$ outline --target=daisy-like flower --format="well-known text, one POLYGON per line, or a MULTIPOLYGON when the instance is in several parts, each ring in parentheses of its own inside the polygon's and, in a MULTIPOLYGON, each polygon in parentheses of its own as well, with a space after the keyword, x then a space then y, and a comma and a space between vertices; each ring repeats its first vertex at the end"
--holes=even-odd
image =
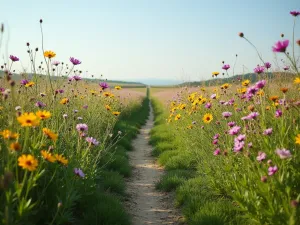
POLYGON ((55 57, 56 55, 56 53, 52 51, 45 51, 44 54, 45 57, 50 59, 55 57))
POLYGON ((109 85, 105 82, 101 82, 99 85, 102 89, 103 90, 107 89, 108 87, 109 89, 109 85))
POLYGON ((295 84, 300 84, 300 77, 296 77, 294 81, 295 84))
POLYGON ((228 132, 228 134, 233 135, 237 135, 239 132, 241 128, 240 126, 233 126, 228 132))
POLYGON ((11 150, 16 151, 20 151, 21 149, 21 145, 17 142, 12 142, 9 147, 11 150))
POLYGON ((2 130, 4 131, 0 132, 0 136, 1 134, 3 138, 6 139, 11 140, 16 139, 20 136, 19 135, 18 133, 13 133, 12 131, 8 130, 2 130))
POLYGON ((295 11, 290 11, 290 14, 295 17, 299 16, 300 15, 300 11, 297 11, 293 10, 295 11))
POLYGON ((228 118, 233 115, 232 114, 231 112, 223 112, 222 115, 224 118, 228 118))
POLYGON ((42 120, 43 120, 47 119, 51 117, 51 113, 49 111, 43 110, 45 111, 38 111, 36 112, 36 116, 37 116, 42 120))
POLYGON ((289 40, 282 40, 284 41, 280 41, 276 42, 274 46, 272 48, 274 53, 275 52, 285 52, 289 44, 289 40))
POLYGON ((286 159, 292 157, 292 156, 289 150, 283 149, 278 149, 275 151, 278 156, 282 159, 286 159))
POLYGON ((18 165, 24 169, 27 170, 32 171, 36 170, 36 169, 38 165, 38 160, 33 156, 29 154, 27 155, 24 154, 22 155, 18 158, 18 165))
POLYGON ((20 81, 20 84, 24 86, 28 83, 30 82, 26 79, 24 79, 20 81))
POLYGON ((78 132, 83 132, 88 130, 88 128, 87 124, 78 124, 77 123, 76 128, 78 132))
POLYGON ((213 94, 209 97, 212 99, 216 99, 217 95, 218 94, 213 94))
POLYGON ((215 76, 216 78, 219 74, 219 72, 215 71, 213 72, 212 73, 213 78, 215 76))
POLYGON ((226 64, 222 66, 222 69, 227 71, 230 67, 230 65, 228 64, 226 64))
POLYGON ((63 98, 62 100, 61 98, 60 104, 66 105, 65 104, 69 103, 69 99, 67 98, 63 98))
POLYGON ((74 66, 77 65, 81 64, 81 60, 80 62, 79 60, 74 58, 75 57, 70 57, 70 61, 74 66))
POLYGON ((121 115, 120 114, 120 112, 116 111, 115 111, 111 113, 114 115, 117 116, 121 115))
POLYGON ((19 58, 15 56, 11 55, 10 56, 9 58, 14 62, 19 61, 19 58))
POLYGON ((249 85, 250 84, 250 80, 245 80, 242 82, 242 86, 246 86, 245 87, 249 85))
POLYGON ((122 89, 121 86, 115 86, 116 91, 117 90, 121 90, 122 89))
POLYGON ((256 159, 260 162, 261 162, 266 159, 266 155, 267 157, 266 153, 260 151, 259 153, 258 151, 258 155, 256 159))
POLYGON ((55 154, 54 156, 57 161, 58 162, 64 165, 67 165, 68 164, 68 160, 61 154, 55 154))
POLYGON ((220 149, 218 147, 214 152, 215 157, 216 155, 220 155, 220 149))
POLYGON ((269 128, 267 129, 262 133, 265 135, 271 135, 273 130, 271 129, 273 128, 269 128))
POLYGON ((99 145, 99 140, 98 142, 95 138, 91 137, 86 137, 86 141, 91 144, 93 145, 97 145, 95 146, 99 145))
POLYGON ((266 69, 272 68, 271 67, 271 63, 270 62, 266 62, 264 65, 266 69))
POLYGON ((213 119, 213 115, 209 113, 206 113, 203 117, 202 119, 204 123, 210 123, 213 119))
POLYGON ((254 68, 254 72, 259 74, 263 73, 265 68, 262 66, 256 66, 258 67, 254 68))
POLYGON ((230 123, 229 121, 227 125, 230 127, 236 126, 235 125, 236 123, 232 121, 230 123))
POLYGON ((298 134, 295 138, 295 143, 300 145, 300 134, 298 134))
POLYGON ((278 167, 276 166, 272 167, 269 167, 268 170, 268 175, 271 176, 275 174, 278 170, 278 167))
POLYGON ((83 79, 79 76, 75 75, 70 79, 77 81, 79 81, 83 79))
POLYGON ((56 141, 58 137, 58 134, 56 134, 49 129, 47 128, 43 128, 42 130, 45 135, 50 139, 54 141, 56 141))
POLYGON ((181 114, 177 114, 174 119, 176 122, 176 120, 180 120, 181 118, 181 114))
POLYGON ((38 126, 40 122, 39 118, 33 113, 24 113, 18 117, 17 118, 18 122, 22 125, 21 126, 25 127, 26 126, 38 126))
POLYGON ((279 108, 277 111, 276 109, 275 116, 277 118, 278 118, 282 116, 282 112, 279 108))
POLYGON ((56 161, 56 159, 50 152, 45 150, 41 150, 41 154, 43 158, 47 161, 51 162, 52 163, 56 161))
POLYGON ((60 63, 59 61, 54 61, 53 60, 52 65, 58 66, 60 63))
POLYGON ((208 101, 205 105, 205 108, 209 108, 207 109, 211 108, 212 104, 209 102, 208 101))
POLYGON ((261 80, 259 81, 255 84, 255 86, 256 88, 261 89, 266 85, 266 80, 261 80))
POLYGON ((86 177, 85 176, 85 175, 81 169, 79 168, 74 168, 74 174, 82 178, 86 177))
POLYGON ((35 83, 31 81, 27 83, 26 82, 25 87, 31 87, 35 85, 35 83))
POLYGON ((222 89, 227 89, 230 85, 227 83, 226 83, 222 85, 221 88, 222 89))
POLYGON ((105 105, 105 107, 107 111, 111 110, 111 107, 109 105, 105 105))

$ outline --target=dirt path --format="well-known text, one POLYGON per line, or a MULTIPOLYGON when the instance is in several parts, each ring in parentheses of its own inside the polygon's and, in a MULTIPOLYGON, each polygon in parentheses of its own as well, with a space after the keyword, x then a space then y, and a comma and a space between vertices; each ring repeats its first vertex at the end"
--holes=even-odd
POLYGON ((152 146, 148 144, 150 130, 153 126, 153 113, 151 108, 149 117, 146 124, 141 128, 141 132, 133 142, 134 150, 129 152, 130 162, 133 167, 133 172, 131 178, 127 182, 127 191, 130 196, 130 200, 127 205, 129 212, 132 216, 132 224, 137 225, 152 224, 152 225, 175 224, 179 224, 178 222, 180 218, 178 215, 178 211, 172 208, 172 198, 166 193, 160 192, 155 189, 155 184, 159 179, 163 172, 163 171, 155 162, 154 158, 151 156, 152 146))

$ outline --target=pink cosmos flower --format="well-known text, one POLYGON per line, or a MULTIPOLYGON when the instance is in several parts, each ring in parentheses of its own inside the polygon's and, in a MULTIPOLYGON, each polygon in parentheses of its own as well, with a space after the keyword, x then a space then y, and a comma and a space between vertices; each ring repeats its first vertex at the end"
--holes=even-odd
POLYGON ((74 58, 75 57, 70 57, 70 61, 73 65, 77 65, 81 64, 81 60, 80 62, 79 60, 74 58))
POLYGON ((214 154, 215 156, 220 154, 220 149, 218 147, 214 152, 214 154))
POLYGON ((74 168, 74 171, 75 175, 80 176, 78 177, 84 178, 85 176, 85 175, 82 170, 78 168, 74 168))
POLYGON ((232 114, 231 112, 223 112, 222 115, 224 118, 228 118, 233 115, 232 114))
POLYGON ((232 127, 228 132, 230 135, 234 135, 238 134, 241 128, 242 127, 236 126, 232 127))
POLYGON ((289 150, 283 149, 278 149, 275 151, 278 156, 282 159, 286 159, 292 157, 292 156, 289 150))
POLYGON ((267 69, 271 68, 271 63, 270 62, 266 62, 264 65, 266 69, 267 67, 267 69))
POLYGON ((263 133, 265 135, 271 135, 272 133, 272 128, 270 128, 266 129, 263 133))
POLYGON ((297 11, 293 10, 295 11, 290 11, 290 13, 292 16, 297 17, 299 14, 300 16, 300 11, 297 11))
POLYGON ((265 68, 262 66, 256 66, 258 67, 254 68, 254 72, 259 74, 262 73, 263 73, 265 68))
POLYGON ((19 61, 19 58, 15 56, 11 55, 10 56, 9 58, 14 62, 19 61))
POLYGON ((279 108, 277 111, 276 109, 275 116, 277 118, 278 118, 282 116, 282 112, 279 108))
POLYGON ((276 42, 274 46, 272 48, 274 53, 275 52, 285 52, 289 44, 289 40, 282 40, 284 41, 280 41, 276 42))
POLYGON ((87 137, 86 140, 87 142, 93 145, 97 145, 95 146, 99 145, 99 140, 98 142, 95 138, 91 137, 87 137))
POLYGON ((230 65, 228 64, 224 64, 226 65, 223 65, 222 69, 227 71, 230 67, 230 65))
POLYGON ((268 175, 271 176, 275 174, 278 170, 277 166, 271 167, 271 165, 268 169, 268 175))
POLYGON ((261 162, 266 159, 266 153, 260 151, 259 153, 258 151, 258 155, 256 159, 260 162, 261 162))

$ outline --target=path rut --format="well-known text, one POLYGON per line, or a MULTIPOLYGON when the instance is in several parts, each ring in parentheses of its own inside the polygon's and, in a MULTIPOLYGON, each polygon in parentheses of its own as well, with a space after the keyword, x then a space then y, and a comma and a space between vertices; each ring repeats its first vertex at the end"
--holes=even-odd
POLYGON ((154 123, 153 111, 150 105, 150 114, 145 125, 141 129, 137 137, 133 142, 134 149, 129 154, 130 163, 133 168, 132 176, 127 181, 127 192, 130 197, 129 202, 127 202, 127 208, 132 217, 132 225, 139 225, 150 224, 154 225, 175 224, 179 224, 180 217, 178 211, 172 207, 172 198, 168 193, 160 192, 155 189, 155 184, 159 179, 164 171, 156 164, 155 159, 151 156, 152 148, 148 143, 150 136, 150 131, 154 123))

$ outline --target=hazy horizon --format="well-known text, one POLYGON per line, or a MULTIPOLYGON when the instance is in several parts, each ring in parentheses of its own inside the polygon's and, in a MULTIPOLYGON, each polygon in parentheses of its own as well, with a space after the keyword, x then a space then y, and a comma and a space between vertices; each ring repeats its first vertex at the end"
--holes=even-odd
MULTIPOLYGON (((26 42, 30 42, 32 48, 39 47, 39 52, 38 62, 42 60, 41 39, 39 20, 43 18, 44 42, 45 50, 51 50, 57 53, 55 59, 66 63, 71 56, 80 59, 83 63, 77 68, 84 71, 84 77, 92 74, 98 79, 102 73, 106 79, 130 81, 147 80, 193 81, 210 79, 212 70, 222 72, 221 68, 223 60, 232 66, 238 53, 235 74, 253 72, 253 68, 260 62, 255 51, 251 46, 238 36, 238 32, 242 32, 255 44, 265 60, 275 65, 274 58, 271 48, 274 43, 281 39, 280 34, 284 33, 286 39, 292 40, 293 17, 288 13, 292 10, 300 10, 296 0, 285 2, 276 2, 269 0, 263 2, 256 0, 246 3, 239 1, 225 1, 218 0, 206 2, 198 1, 125 1, 64 1, 55 0, 50 2, 32 0, 27 2, 19 1, 7 2, 2 6, 0 21, 5 23, 5 36, 0 50, 1 56, 1 66, 5 57, 11 54, 19 57, 20 61, 13 66, 17 71, 21 71, 21 64, 29 70, 30 66, 27 51, 26 42), (276 26, 269 24, 273 24, 276 20, 276 26), (8 44, 7 49, 3 47, 8 44)), ((300 18, 297 19, 295 38, 300 39, 300 18)), ((282 68, 282 55, 278 54, 278 61, 282 68)), ((299 47, 296 52, 299 57, 300 53, 299 47)))

